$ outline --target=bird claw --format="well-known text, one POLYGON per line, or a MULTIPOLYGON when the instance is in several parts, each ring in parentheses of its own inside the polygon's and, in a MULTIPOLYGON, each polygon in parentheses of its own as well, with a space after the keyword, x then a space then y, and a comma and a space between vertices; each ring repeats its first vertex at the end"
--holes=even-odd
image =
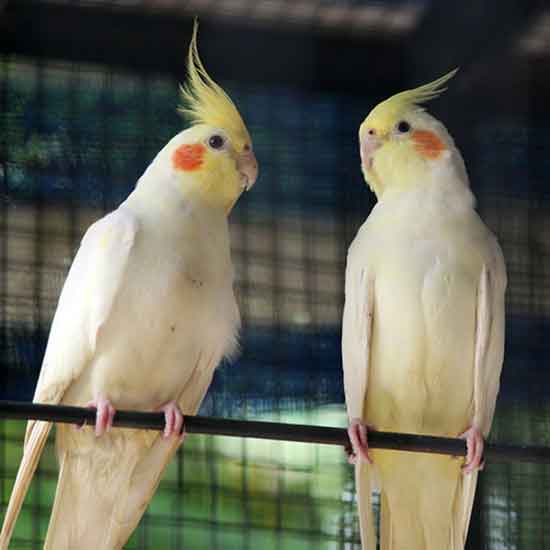
MULTIPOLYGON (((85 407, 96 410, 95 435, 99 437, 112 428, 114 416, 115 416, 116 410, 110 402, 110 401, 101 397, 87 403, 85 407)), ((87 423, 77 426, 77 430, 83 428, 86 424, 87 423)))
POLYGON ((364 424, 358 419, 352 419, 348 428, 348 435, 351 443, 351 447, 346 447, 348 463, 352 464, 356 464, 358 459, 366 460, 370 464, 372 464, 372 460, 369 453, 367 431, 368 426, 364 424))
POLYGON ((165 426, 162 437, 166 439, 174 435, 181 438, 182 442, 186 435, 183 415, 176 401, 171 401, 160 407, 156 410, 164 412, 165 420, 165 426))
POLYGON ((473 472, 476 470, 483 470, 485 464, 483 459, 484 441, 483 437, 478 427, 472 426, 458 437, 466 440, 467 452, 465 463, 462 467, 463 473, 468 474, 473 472))
POLYGON ((351 445, 346 445, 344 449, 345 453, 346 453, 347 461, 350 465, 354 465, 357 461, 357 457, 351 445))

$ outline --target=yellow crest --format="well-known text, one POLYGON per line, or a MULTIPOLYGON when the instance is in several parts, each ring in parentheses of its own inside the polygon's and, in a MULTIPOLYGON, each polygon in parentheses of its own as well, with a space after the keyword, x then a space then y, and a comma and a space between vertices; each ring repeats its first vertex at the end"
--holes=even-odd
POLYGON ((179 87, 184 104, 177 109, 187 116, 193 124, 204 124, 225 130, 229 135, 237 149, 241 149, 246 143, 250 143, 250 137, 247 129, 234 103, 222 88, 210 77, 198 55, 197 38, 198 24, 195 19, 192 38, 188 54, 188 77, 186 85, 179 87))
POLYGON ((405 113, 412 109, 423 109, 419 106, 428 101, 437 97, 446 90, 443 85, 455 75, 458 70, 458 67, 443 76, 431 82, 410 90, 403 91, 392 96, 388 99, 377 105, 369 114, 364 123, 367 126, 376 126, 387 127, 391 126, 405 113))

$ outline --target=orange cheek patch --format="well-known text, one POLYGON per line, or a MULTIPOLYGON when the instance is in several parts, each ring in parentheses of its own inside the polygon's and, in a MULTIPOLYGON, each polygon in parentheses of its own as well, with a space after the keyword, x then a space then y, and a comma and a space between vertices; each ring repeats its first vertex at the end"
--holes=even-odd
POLYGON ((190 145, 186 144, 177 148, 173 154, 172 158, 173 166, 177 169, 187 171, 193 171, 199 169, 203 162, 203 158, 206 148, 200 144, 194 144, 190 145))
POLYGON ((416 150, 422 155, 430 159, 437 159, 446 149, 446 147, 442 140, 433 132, 426 130, 415 130, 412 135, 416 150))

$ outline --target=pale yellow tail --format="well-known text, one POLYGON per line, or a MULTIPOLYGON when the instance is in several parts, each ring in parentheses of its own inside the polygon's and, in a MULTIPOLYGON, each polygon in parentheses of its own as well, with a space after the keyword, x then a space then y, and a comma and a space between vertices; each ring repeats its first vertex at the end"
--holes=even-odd
POLYGON ((56 494, 44 550, 119 550, 125 544, 139 522, 157 487, 166 464, 171 460, 179 445, 179 439, 163 440, 157 433, 129 430, 114 430, 96 439, 91 429, 76 433, 72 427, 61 427, 58 434, 58 449, 60 468, 56 494))
MULTIPOLYGON (((380 550, 464 550, 477 479, 477 474, 463 475, 461 471, 461 461, 454 458, 423 454, 412 454, 393 451, 373 451, 377 476, 381 484, 380 507, 380 550)), ((370 499, 370 479, 373 467, 363 464, 356 469, 362 544, 363 550, 376 550, 370 499)))
POLYGON ((0 550, 7 550, 17 518, 21 509, 24 499, 41 455, 51 428, 52 424, 48 422, 38 421, 33 423, 32 427, 27 431, 27 439, 24 449, 23 455, 9 502, 4 521, 0 535, 0 550))
POLYGON ((360 523, 362 545, 364 550, 376 550, 376 537, 374 527, 374 520, 372 508, 372 486, 369 465, 362 460, 358 460, 355 469, 355 474, 357 493, 357 499, 360 523))

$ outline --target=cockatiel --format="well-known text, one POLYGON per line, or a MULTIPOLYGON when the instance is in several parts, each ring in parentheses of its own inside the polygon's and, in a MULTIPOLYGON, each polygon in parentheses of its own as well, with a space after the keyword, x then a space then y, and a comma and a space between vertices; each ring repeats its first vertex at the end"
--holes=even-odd
MULTIPOLYGON (((92 225, 86 232, 65 283, 55 315, 34 400, 41 403, 87 406, 97 408, 97 428, 58 425, 56 445, 61 468, 45 548, 55 550, 121 549, 137 525, 160 480, 163 471, 181 443, 182 414, 196 414, 220 360, 236 352, 240 318, 233 291, 233 280, 227 216, 242 192, 253 185, 257 176, 257 164, 247 129, 234 103, 207 73, 198 56, 195 27, 188 57, 188 84, 181 90, 187 105, 183 109, 195 124, 168 141, 138 181, 135 189, 119 208, 92 225), (129 429, 110 429, 115 408, 164 411, 166 420, 165 434, 129 429)), ((13 526, 52 424, 33 420, 28 424, 24 453, 3 526, 0 548, 7 548, 13 526)))
POLYGON ((351 463, 355 461, 362 543, 366 550, 376 549, 371 509, 371 483, 379 486, 381 497, 381 550, 463 550, 484 446, 493 418, 503 360, 506 271, 499 244, 474 210, 474 201, 462 157, 444 126, 420 106, 441 93, 443 84, 455 74, 456 70, 433 82, 395 95, 375 107, 360 126, 359 135, 362 172, 378 200, 348 251, 342 345, 345 392, 350 424, 348 430, 353 448, 351 463), (367 426, 380 430, 466 438, 468 451, 466 462, 447 456, 376 450, 368 451, 367 426))

